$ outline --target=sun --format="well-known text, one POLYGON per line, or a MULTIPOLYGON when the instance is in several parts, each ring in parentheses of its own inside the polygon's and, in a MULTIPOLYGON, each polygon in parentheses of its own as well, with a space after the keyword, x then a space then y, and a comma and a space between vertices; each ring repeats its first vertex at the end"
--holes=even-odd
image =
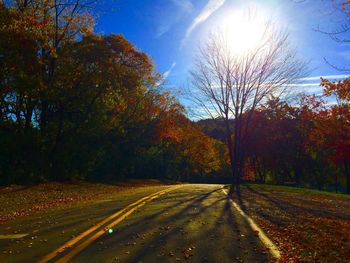
POLYGON ((243 55, 248 53, 255 49, 262 44, 266 37, 267 26, 268 22, 259 14, 255 12, 243 12, 237 11, 232 13, 225 18, 222 23, 222 31, 224 35, 224 39, 230 51, 231 52, 236 55, 243 55))

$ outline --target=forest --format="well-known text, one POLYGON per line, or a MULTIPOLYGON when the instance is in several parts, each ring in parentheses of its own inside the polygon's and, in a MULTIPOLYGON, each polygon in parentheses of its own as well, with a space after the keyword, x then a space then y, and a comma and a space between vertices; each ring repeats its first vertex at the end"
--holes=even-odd
MULTIPOLYGON (((0 185, 29 184, 51 181, 85 180, 114 182, 131 178, 151 178, 189 182, 232 182, 230 149, 225 128, 225 119, 219 116, 212 119, 191 119, 179 97, 165 86, 165 77, 156 70, 156 66, 149 55, 139 50, 121 34, 99 34, 94 32, 95 17, 91 11, 94 1, 66 1, 59 5, 50 0, 40 1, 0 1, 0 185)), ((306 187, 339 192, 350 193, 350 78, 335 82, 320 78, 320 85, 323 89, 323 95, 297 94, 293 99, 267 94, 257 106, 243 112, 239 119, 231 118, 227 120, 233 128, 229 135, 229 139, 239 136, 234 132, 239 123, 246 123, 246 128, 239 133, 240 171, 238 181, 248 181, 306 187), (335 103, 329 103, 330 97, 335 103)))
POLYGON ((0 178, 1 184, 22 183, 33 183, 41 181, 83 179, 102 181, 130 178, 169 178, 177 180, 187 180, 189 176, 209 175, 219 170, 224 164, 222 143, 207 136, 193 123, 186 117, 184 108, 171 93, 162 89, 162 76, 155 71, 153 63, 148 55, 139 51, 126 39, 120 35, 108 35, 104 36, 92 33, 93 19, 87 7, 80 5, 78 0, 75 6, 52 7, 51 1, 16 1, 11 4, 0 3, 0 178))

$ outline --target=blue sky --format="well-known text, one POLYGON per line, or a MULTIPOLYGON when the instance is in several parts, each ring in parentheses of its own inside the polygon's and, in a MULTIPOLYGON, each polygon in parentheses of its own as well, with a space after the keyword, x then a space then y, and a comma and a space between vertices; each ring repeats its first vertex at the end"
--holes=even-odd
POLYGON ((169 87, 181 87, 185 85, 196 53, 200 42, 205 40, 209 33, 218 28, 223 18, 228 18, 238 10, 254 9, 273 21, 278 26, 286 28, 290 33, 290 40, 297 49, 300 56, 309 61, 311 72, 309 78, 303 81, 311 86, 304 85, 292 87, 296 89, 307 89, 318 94, 320 90, 317 86, 319 82, 319 76, 328 76, 334 78, 342 78, 344 73, 338 71, 325 63, 324 57, 337 66, 345 66, 350 64, 350 45, 335 42, 325 35, 314 30, 318 27, 325 30, 332 30, 342 22, 340 15, 334 12, 328 1, 320 0, 306 0, 302 1, 290 0, 116 0, 103 3, 102 12, 97 20, 95 31, 104 34, 114 33, 122 34, 140 50, 145 52, 151 56, 158 70, 165 75, 169 87))

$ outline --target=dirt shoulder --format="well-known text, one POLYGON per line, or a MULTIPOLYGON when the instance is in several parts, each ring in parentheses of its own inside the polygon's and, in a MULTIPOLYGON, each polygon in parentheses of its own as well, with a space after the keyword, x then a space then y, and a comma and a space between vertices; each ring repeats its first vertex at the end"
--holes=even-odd
POLYGON ((45 183, 32 186, 27 186, 13 185, 0 188, 0 225, 20 217, 31 215, 47 209, 69 207, 73 205, 111 198, 115 195, 121 192, 128 191, 132 189, 150 186, 164 185, 168 183, 155 180, 133 180, 117 184, 115 185, 98 183, 78 182, 61 183, 55 182, 45 183))
POLYGON ((243 185, 239 194, 234 193, 233 198, 265 231, 270 238, 277 244, 282 253, 282 257, 281 262, 350 262, 350 196, 326 193, 318 191, 276 186, 254 185, 243 185))

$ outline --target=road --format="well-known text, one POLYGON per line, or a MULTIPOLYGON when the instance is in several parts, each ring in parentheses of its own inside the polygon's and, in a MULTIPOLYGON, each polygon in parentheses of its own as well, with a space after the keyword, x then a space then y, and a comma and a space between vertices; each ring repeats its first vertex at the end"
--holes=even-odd
POLYGON ((231 262, 269 262, 272 258, 247 221, 232 204, 230 200, 222 190, 222 185, 205 185, 194 184, 188 185, 165 187, 151 187, 121 195, 112 200, 99 200, 92 204, 66 209, 57 209, 44 214, 19 219, 7 224, 0 226, 0 234, 29 234, 21 239, 0 239, 1 252, 0 257, 0 262, 135 262, 216 262, 220 263, 231 262))

